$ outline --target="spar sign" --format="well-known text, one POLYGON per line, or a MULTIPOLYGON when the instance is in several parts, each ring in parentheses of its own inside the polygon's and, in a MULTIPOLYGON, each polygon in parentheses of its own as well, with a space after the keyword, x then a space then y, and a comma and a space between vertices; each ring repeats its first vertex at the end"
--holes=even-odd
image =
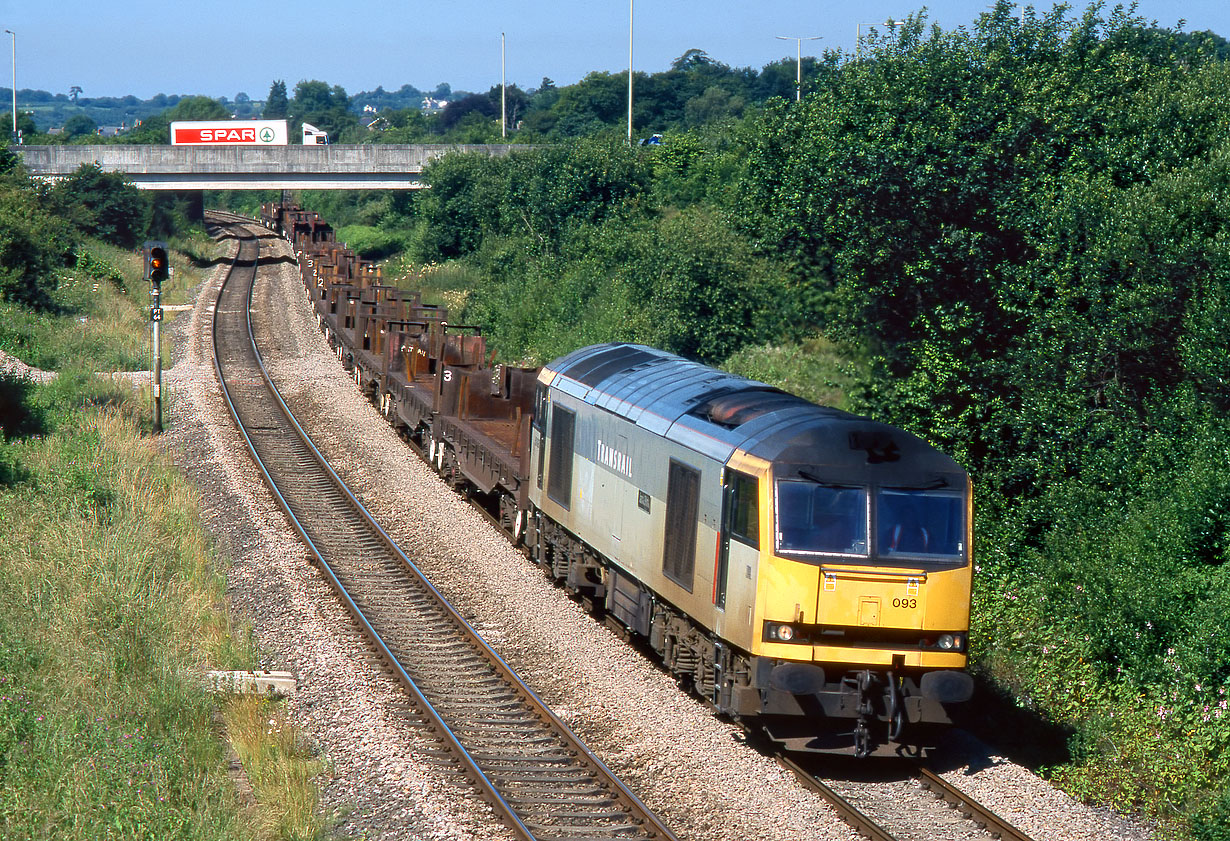
POLYGON ((253 146, 286 145, 288 141, 287 121, 283 120, 234 120, 230 121, 175 121, 170 124, 172 145, 248 145, 253 146))

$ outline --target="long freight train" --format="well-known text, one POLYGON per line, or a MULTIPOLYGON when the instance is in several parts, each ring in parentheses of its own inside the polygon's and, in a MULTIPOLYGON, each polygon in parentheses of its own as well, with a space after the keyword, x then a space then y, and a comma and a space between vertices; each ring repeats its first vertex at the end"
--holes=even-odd
POLYGON ((516 545, 618 632, 646 643, 670 671, 723 714, 749 721, 790 750, 909 754, 938 743, 953 710, 973 694, 966 664, 971 581, 971 488, 967 473, 950 458, 902 429, 810 403, 777 389, 643 346, 616 343, 581 348, 538 369, 496 365, 479 328, 448 323, 447 311, 382 282, 380 271, 334 241, 332 229, 314 213, 276 204, 263 207, 263 222, 291 241, 323 332, 359 387, 448 483, 483 506, 516 545))

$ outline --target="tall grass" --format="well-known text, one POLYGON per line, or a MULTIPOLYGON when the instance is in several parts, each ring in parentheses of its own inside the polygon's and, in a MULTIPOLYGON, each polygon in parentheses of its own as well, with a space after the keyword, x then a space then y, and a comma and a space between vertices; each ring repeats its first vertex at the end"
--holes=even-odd
POLYGON ((384 267, 386 282, 404 290, 420 292, 424 303, 447 306, 454 319, 462 312, 469 298, 470 292, 484 281, 478 270, 461 261, 452 261, 441 263, 417 263, 404 256, 387 262, 384 267))
POLYGON ((850 409, 849 395, 858 379, 856 354, 818 336, 797 343, 773 344, 743 348, 724 361, 722 367, 733 373, 773 385, 822 405, 845 409, 850 409))
MULTIPOLYGON (((296 839, 320 837, 314 763, 289 730, 256 740, 257 752, 289 770, 262 787, 252 815, 238 802, 226 769, 223 718, 251 702, 208 697, 200 685, 203 668, 252 668, 258 659, 249 634, 231 627, 225 605, 225 581, 198 518, 198 496, 144 431, 150 429, 149 395, 95 375, 99 369, 145 367, 148 351, 141 344, 148 300, 136 255, 102 249, 87 268, 104 279, 95 282, 65 281, 57 294, 61 312, 39 315, 5 305, 0 313, 0 346, 10 350, 16 337, 21 358, 34 365, 58 370, 59 378, 42 385, 0 374, 0 720, 0 839, 296 839)), ((188 270, 174 281, 185 288, 200 279, 188 270)))
POLYGON ((80 253, 77 266, 64 272, 52 297, 53 310, 31 311, 10 302, 0 302, 0 348, 36 368, 58 370, 78 360, 85 361, 98 371, 129 371, 149 368, 150 355, 149 304, 148 288, 141 279, 140 255, 97 243, 80 253))
POLYGON ((284 705, 272 699, 250 697, 236 698, 225 709, 227 734, 246 772, 259 807, 257 827, 262 837, 308 841, 318 836, 322 828, 315 789, 311 781, 322 768, 289 720, 284 705))
POLYGON ((237 664, 242 658, 231 643, 225 613, 218 610, 225 586, 211 566, 204 538, 195 517, 196 499, 171 467, 159 462, 152 441, 140 438, 133 419, 114 409, 78 412, 53 435, 11 444, 28 478, 0 491, 0 599, 6 607, 0 623, 0 835, 6 838, 248 838, 235 810, 210 701, 200 689, 198 674, 206 662, 237 664))

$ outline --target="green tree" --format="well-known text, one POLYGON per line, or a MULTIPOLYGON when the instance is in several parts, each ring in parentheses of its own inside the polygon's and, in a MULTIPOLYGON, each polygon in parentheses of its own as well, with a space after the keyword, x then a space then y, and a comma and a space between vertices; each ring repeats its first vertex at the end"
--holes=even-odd
POLYGON ((282 80, 275 80, 271 85, 262 116, 266 119, 285 119, 289 113, 289 102, 286 83, 282 80))
POLYGON ((48 213, 45 204, 25 181, 10 176, 0 180, 0 299, 40 308, 51 308, 52 295, 57 283, 57 271, 64 266, 78 240, 78 236, 70 225, 48 213))
POLYGON ((618 123, 621 115, 626 116, 627 102, 627 79, 623 75, 597 71, 589 74, 577 84, 560 89, 558 99, 552 111, 549 129, 552 135, 563 137, 577 137, 596 133, 618 123))
POLYGON ((688 126, 696 127, 726 119, 740 116, 746 106, 742 97, 730 94, 727 90, 717 86, 713 86, 705 90, 703 94, 688 101, 685 106, 685 121, 688 126))
POLYGON ((150 218, 150 202, 120 173, 106 173, 96 164, 82 164, 74 173, 56 182, 49 192, 50 204, 60 216, 71 221, 85 233, 122 247, 131 248, 146 236, 150 218))
POLYGON ((1114 780, 1171 774, 1170 803, 1226 786, 1225 727, 1200 712, 1230 680, 1230 627, 1224 590, 1230 533, 1224 454, 1229 438, 1225 336, 1230 298, 1230 179, 1220 104, 1230 91, 1230 70, 1216 55, 1217 43, 1158 30, 1123 9, 1017 15, 1002 1, 969 31, 943 32, 917 17, 860 59, 840 65, 802 104, 774 100, 754 125, 733 212, 764 252, 782 254, 793 279, 785 319, 861 345, 874 364, 855 407, 895 421, 945 446, 972 470, 980 490, 975 542, 980 548, 977 643, 988 671, 1079 734, 1076 766, 1064 772, 1088 792, 1132 806, 1156 807, 1114 780), (1166 753, 1144 749, 1146 736, 1195 746, 1182 772, 1162 771, 1166 753), (1140 726, 1140 701, 1155 704, 1152 724, 1140 726), (1111 757, 1091 747, 1107 743, 1128 746, 1111 757))
POLYGON ((66 120, 62 133, 64 138, 69 140, 97 135, 98 124, 90 117, 83 113, 74 115, 66 120))
POLYGON ((304 121, 328 133, 330 140, 336 142, 348 130, 358 126, 357 117, 349 111, 350 100, 343 88, 339 86, 329 87, 326 83, 315 80, 304 80, 296 85, 293 98, 290 102, 287 116, 291 123, 292 132, 299 132, 304 121))
POLYGON ((219 102, 209 97, 199 96, 182 97, 170 108, 143 121, 142 125, 117 141, 125 143, 142 144, 168 144, 170 137, 170 123, 174 121, 192 121, 225 120, 230 119, 230 111, 219 102))
POLYGON ((400 143, 426 143, 432 134, 432 123, 419 107, 396 110, 386 109, 381 111, 378 117, 371 127, 371 139, 377 142, 400 143))
POLYGON ((490 95, 472 94, 463 98, 450 101, 444 108, 439 116, 439 125, 443 131, 448 131, 454 128, 466 118, 476 114, 485 120, 495 120, 498 124, 499 111, 498 98, 494 102, 490 95))
POLYGON ((694 48, 688 50, 682 55, 674 60, 671 65, 671 69, 675 71, 686 71, 696 68, 705 67, 714 64, 713 59, 703 50, 694 48))
MULTIPOLYGON (((17 129, 24 138, 29 138, 38 134, 38 130, 33 118, 30 114, 20 111, 18 112, 17 129)), ((0 113, 0 130, 11 131, 13 124, 11 111, 0 113)))
POLYGON ((188 96, 179 100, 174 107, 165 113, 167 120, 205 121, 230 119, 230 110, 217 100, 204 96, 188 96))

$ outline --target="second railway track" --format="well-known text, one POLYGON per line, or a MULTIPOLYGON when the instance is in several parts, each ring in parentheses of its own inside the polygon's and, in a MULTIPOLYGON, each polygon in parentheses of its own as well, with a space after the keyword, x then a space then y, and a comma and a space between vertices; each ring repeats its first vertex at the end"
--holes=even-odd
MULTIPOLYGON (((253 320, 262 338, 260 346, 278 363, 279 380, 288 391, 288 399, 312 419, 313 433, 321 435, 332 451, 332 457, 338 459, 342 470, 359 482, 366 495, 376 487, 387 488, 386 482, 393 481, 393 474, 387 474, 373 485, 373 476, 364 469, 355 469, 366 462, 355 462, 349 450, 352 427, 327 422, 339 410, 354 423, 358 421, 350 410, 342 410, 335 400, 323 401, 321 386, 329 389, 329 394, 345 395, 351 393, 341 375, 322 377, 320 360, 309 363, 309 369, 305 371, 299 362, 301 354, 315 332, 315 325, 301 324, 292 331, 286 331, 278 326, 285 318, 285 302, 294 300, 298 279, 291 280, 292 269, 283 265, 281 279, 275 282, 268 275, 259 288, 261 305, 253 312, 261 315, 253 320), (281 316, 273 316, 271 312, 282 312, 281 316)), ((834 776, 824 776, 831 781, 830 791, 839 798, 836 790, 843 792, 890 831, 872 829, 870 823, 862 823, 855 813, 860 811, 858 805, 851 811, 838 809, 864 836, 880 839, 902 839, 925 838, 931 841, 938 839, 974 839, 998 837, 1016 840, 1026 838, 1018 832, 1002 830, 994 818, 988 820, 973 801, 954 789, 942 794, 938 787, 904 781, 904 785, 877 785, 856 779, 861 775, 852 771, 849 779, 839 772, 834 776), (936 801, 942 797, 958 805, 955 811, 942 808, 936 801), (932 816, 930 824, 925 824, 917 818, 929 811, 932 816), (984 824, 985 834, 978 828, 984 824), (919 789, 930 788, 931 793, 919 789)), ((384 607, 404 612, 407 605, 412 604, 417 608, 419 600, 410 590, 390 589, 382 570, 374 546, 354 541, 348 533, 339 533, 342 546, 348 546, 356 564, 352 577, 353 587, 351 593, 352 608, 369 607, 373 613, 384 607)), ((564 815, 559 810, 566 804, 572 808, 574 817, 584 807, 591 805, 599 794, 588 781, 583 785, 562 786, 561 782, 568 779, 567 775, 535 773, 536 781, 544 787, 537 793, 524 791, 511 799, 547 801, 546 805, 557 810, 556 819, 564 815), (570 802, 567 798, 569 794, 575 795, 570 802)), ((598 829, 596 834, 579 827, 573 828, 573 838, 624 838, 653 837, 652 834, 636 834, 643 825, 626 819, 621 823, 618 818, 607 823, 607 829, 598 829)), ((464 584, 464 591, 457 591, 457 583, 449 573, 444 576, 443 587, 462 593, 463 611, 467 617, 476 617, 479 627, 492 627, 489 614, 479 607, 488 603, 467 600, 470 584, 464 584)), ((290 263, 280 239, 270 237, 268 232, 254 225, 251 220, 243 219, 265 242, 264 263, 290 263)), ((821 829, 833 820, 815 813, 809 822, 808 831, 801 834, 797 831, 789 837, 846 838, 846 832, 840 829, 821 829)), ((523 731, 502 713, 489 716, 484 724, 488 731, 503 731, 505 743, 515 742, 523 731)), ((263 383, 265 377, 259 363, 236 369, 235 381, 240 391, 263 383)), ((406 625, 402 629, 413 641, 410 645, 415 648, 434 648, 438 642, 415 629, 436 627, 435 619, 429 617, 424 624, 406 625)), ((275 426, 266 418, 257 417, 252 425, 254 431, 248 437, 256 442, 271 437, 275 426)), ((802 811, 789 813, 801 815, 827 811, 819 804, 820 798, 811 799, 801 793, 794 807, 802 811)), ((518 833, 522 837, 562 837, 544 833, 559 831, 559 827, 550 823, 540 823, 533 827, 524 827, 532 834, 518 833)), ((430 569, 434 564, 433 575, 439 575, 456 564, 440 566, 442 557, 428 544, 425 556, 430 569)), ((645 775, 632 774, 643 791, 660 800, 661 778, 647 784, 645 775)), ((220 318, 243 312, 245 323, 248 317, 247 303, 232 306, 220 301, 217 308, 220 318)), ((236 259, 239 270, 255 269, 255 264, 260 262, 260 255, 253 257, 245 245, 245 252, 236 259)), ((501 782, 530 782, 513 774, 493 773, 491 783, 501 782)), ((328 507, 345 507, 351 504, 348 492, 328 503, 328 507)), ((524 652, 517 645, 504 655, 512 654, 512 662, 520 662, 524 652)), ((409 510, 418 510, 424 499, 411 493, 409 510)), ((324 499, 327 491, 309 488, 306 497, 324 499)), ((304 480, 304 472, 297 467, 291 471, 296 483, 304 480)), ((377 493, 375 501, 385 512, 388 500, 377 493)), ((475 751, 476 758, 488 759, 496 754, 475 751)), ((327 369, 332 370, 333 360, 320 353, 327 369)), ((586 722, 582 720, 580 729, 595 738, 592 728, 586 732, 586 722)), ((576 710, 570 706, 565 714, 576 719, 576 710)), ((758 837, 757 832, 744 832, 743 838, 758 837)), ((417 538, 411 534, 409 545, 419 545, 417 538)), ((459 683, 445 675, 442 683, 459 683)), ((415 704, 420 710, 429 699, 424 695, 421 704, 415 704)), ((772 821, 770 815, 757 811, 744 814, 761 814, 772 821)), ((424 719, 428 716, 421 712, 412 718, 424 719)), ((370 627, 367 636, 371 639, 376 628, 370 627)), ((441 524, 437 523, 430 532, 433 536, 441 524)), ((398 527, 399 517, 394 516, 393 527, 398 527)), ((676 815, 673 804, 666 813, 676 815)), ((598 744, 604 744, 603 736, 599 733, 598 744)), ((699 790, 717 791, 702 785, 699 790)), ((406 536, 403 525, 397 533, 406 536)), ((521 603, 521 592, 513 600, 521 603)), ((282 406, 276 406, 277 412, 283 412, 282 406)), ((537 670, 531 665, 531 672, 537 675, 537 670)), ((345 397, 346 401, 354 401, 354 397, 345 397)), ((396 475, 401 478, 403 466, 396 475)), ((432 510, 433 505, 427 505, 425 510, 432 510)), ((497 638, 502 638, 502 632, 497 631, 497 638)), ((690 822, 695 829, 694 815, 690 822)), ((402 620, 394 620, 394 625, 400 624, 402 620)), ((618 764, 620 754, 614 754, 618 764)), ((685 817, 683 826, 690 824, 685 817)), ((706 837, 707 831, 697 837, 706 837)), ((427 754, 437 755, 430 749, 427 754)), ((711 800, 709 809, 716 804, 711 800)), ((400 560, 392 566, 402 565, 400 560)), ((288 508, 293 518, 296 514, 288 508)), ((621 814, 629 814, 621 808, 621 814)), ((796 828, 802 825, 796 820, 796 828)), ((516 818, 514 825, 522 819, 516 818)))
MULTIPOLYGON (((1002 841, 1032 841, 1029 837, 993 811, 926 767, 910 763, 908 772, 897 775, 889 789, 887 779, 856 780, 850 775, 840 781, 823 779, 823 761, 799 762, 782 755, 778 761, 797 776, 804 785, 816 792, 830 804, 850 826, 872 841, 930 841, 947 838, 962 839, 990 838, 1002 841), (901 798, 903 787, 913 790, 914 797, 901 798), (937 809, 940 801, 952 809, 937 809), (877 796, 868 796, 874 790, 877 796)), ((899 770, 904 767, 894 762, 891 767, 899 770)))
POLYGON ((238 222, 231 222, 240 248, 216 304, 213 330, 217 375, 233 414, 268 484, 339 597, 458 761, 461 770, 519 837, 530 839, 674 839, 673 834, 604 766, 471 629, 372 519, 311 444, 270 382, 252 337, 249 305, 261 255, 261 241, 238 222))

